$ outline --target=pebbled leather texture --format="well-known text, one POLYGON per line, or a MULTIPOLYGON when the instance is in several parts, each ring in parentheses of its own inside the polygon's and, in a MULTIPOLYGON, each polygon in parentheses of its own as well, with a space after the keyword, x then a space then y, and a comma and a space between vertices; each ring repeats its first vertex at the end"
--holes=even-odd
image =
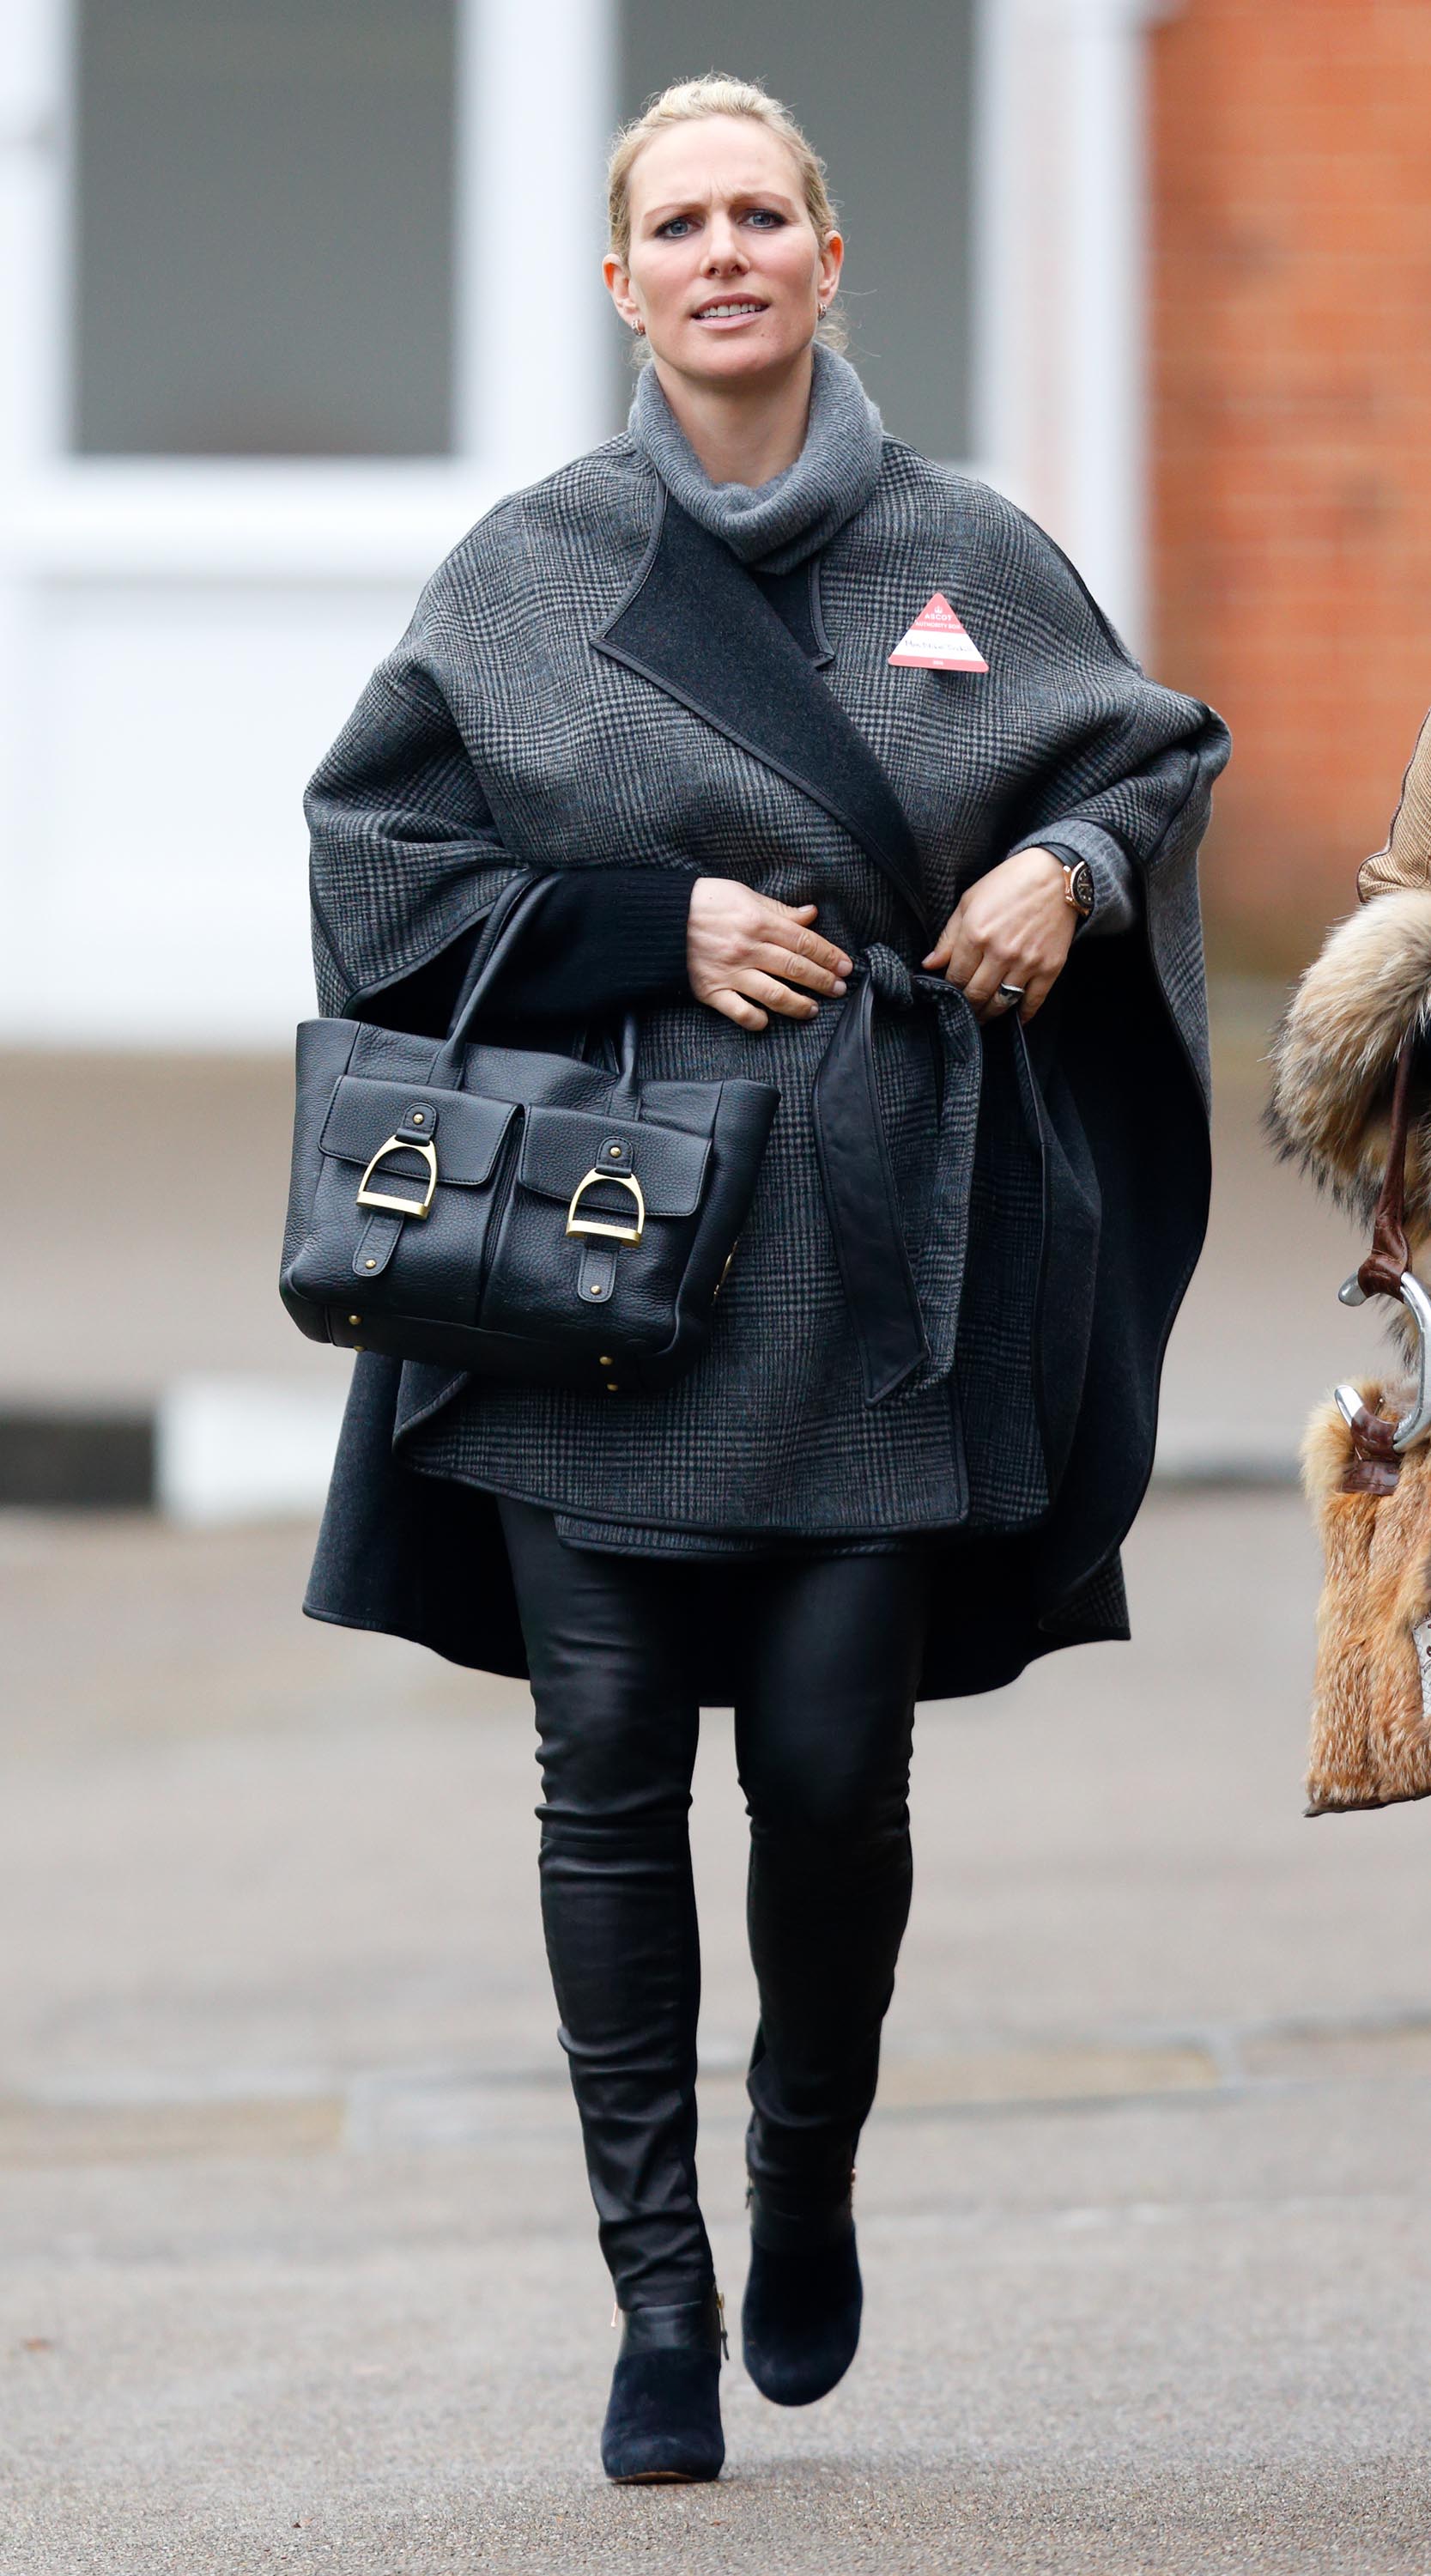
POLYGON ((594 1303, 609 1303, 616 1283, 618 1256, 617 1246, 588 1240, 584 1245, 579 1259, 575 1283, 576 1295, 584 1307, 594 1303))
POLYGON ((638 1083, 635 1021, 626 1024, 616 1071, 568 1056, 464 1042, 496 944, 475 967, 448 1038, 440 1042, 337 1019, 304 1024, 299 1034, 293 1173, 281 1279, 283 1302, 310 1337, 498 1376, 582 1387, 602 1396, 664 1387, 694 1363, 704 1345, 721 1276, 747 1212, 779 1093, 750 1081, 638 1083), (412 1215, 357 1204, 364 1170, 393 1138, 370 1186, 412 1203, 412 1215), (580 1188, 577 1220, 639 1229, 639 1241, 568 1232, 569 1207, 580 1188), (427 1156, 407 1149, 409 1140, 435 1150, 438 1176, 427 1215, 418 1213, 431 1177, 427 1156))
MULTIPOLYGON (((710 1136, 634 1121, 624 1121, 534 1106, 526 1114, 517 1175, 523 1188, 567 1203, 588 1172, 595 1169, 625 1178, 634 1172, 639 1179, 648 1215, 660 1217, 690 1217, 699 1209, 710 1152, 710 1136)), ((582 1202, 593 1213, 627 1221, 635 1206, 628 1189, 619 1186, 582 1202)))

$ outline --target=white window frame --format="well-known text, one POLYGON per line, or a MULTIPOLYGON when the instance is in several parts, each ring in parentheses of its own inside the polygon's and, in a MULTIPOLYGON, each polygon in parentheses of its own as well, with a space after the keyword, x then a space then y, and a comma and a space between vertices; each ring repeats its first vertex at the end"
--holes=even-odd
MULTIPOLYGON (((456 453, 441 462, 81 457, 68 453, 73 26, 69 0, 10 0, 0 56, 0 466, 11 499, 0 524, 5 570, 181 573, 361 577, 422 564, 491 500, 597 440, 605 427, 605 318, 593 264, 571 258, 572 207, 587 198, 599 225, 601 155, 614 115, 615 0, 459 0, 455 297, 456 453)), ((1136 632, 1144 623, 1144 35, 1178 0, 979 0, 976 21, 975 464, 1053 521, 1111 607, 1136 632)))
MULTIPOLYGON (((445 460, 94 458, 69 453, 70 241, 73 27, 70 0, 9 0, 0 47, 0 477, 0 574, 272 575, 339 580, 421 571, 484 506, 600 438, 606 425, 607 324, 593 263, 571 257, 572 207, 587 202, 598 227, 602 152, 615 116, 616 0, 458 0, 454 455, 445 460)), ((1054 524, 1112 610, 1136 633, 1144 626, 1144 33, 1181 0, 978 0, 976 19, 974 318, 976 412, 973 464, 1054 524)))
POLYGON ((456 231, 454 274, 455 450, 438 461, 80 456, 71 449, 71 287, 75 32, 71 0, 11 0, 0 45, 0 360, 0 461, 11 502, 0 514, 3 571, 18 577, 143 577, 361 579, 423 572, 492 500, 596 441, 604 432, 605 313, 593 266, 570 257, 572 205, 588 198, 598 225, 602 156, 612 116, 612 0, 547 0, 539 13, 521 0, 457 0, 456 231))

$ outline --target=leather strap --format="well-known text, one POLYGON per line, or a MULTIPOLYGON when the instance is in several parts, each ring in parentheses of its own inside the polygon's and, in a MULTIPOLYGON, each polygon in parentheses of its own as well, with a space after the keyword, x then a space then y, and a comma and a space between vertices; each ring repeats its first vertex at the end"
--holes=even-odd
POLYGON ((470 1041, 479 1014, 513 946, 547 896, 554 879, 549 876, 521 876, 503 888, 490 907, 473 950, 464 984, 455 1004, 447 1036, 433 1066, 430 1082, 439 1089, 460 1089, 461 1049, 470 1041))
POLYGON ((1398 1056, 1394 1081, 1386 1166, 1374 1217, 1372 1250, 1357 1271, 1358 1283, 1365 1296, 1387 1295, 1400 1299, 1402 1275, 1411 1267, 1411 1255, 1405 1227, 1405 1170, 1410 1117, 1411 1072, 1419 1047, 1419 1032, 1414 1028, 1405 1035, 1398 1056))
MULTIPOLYGON (((525 936, 532 917, 547 899, 556 880, 554 873, 519 877, 502 889, 489 910, 477 940, 443 1045, 434 1061, 430 1081, 436 1088, 460 1089, 461 1051, 473 1038, 478 1018, 515 945, 525 936)), ((639 1118, 641 1105, 637 1066, 640 1015, 628 1009, 621 1017, 616 1083, 611 1103, 614 1114, 639 1118)), ((575 1050, 578 1057, 585 1056, 588 1031, 583 1027, 575 1050)))
MULTIPOLYGON (((1420 1030, 1413 1025, 1403 1037, 1395 1067, 1385 1169, 1373 1219, 1373 1244, 1355 1276, 1364 1296, 1387 1295, 1402 1301, 1402 1278, 1413 1266, 1405 1224, 1405 1192, 1412 1070, 1420 1048, 1420 1030)), ((1341 1491, 1379 1497, 1396 1490, 1402 1461, 1395 1444, 1396 1424, 1362 1404, 1347 1420, 1351 1456, 1341 1479, 1341 1491)))
POLYGON ((1341 1479, 1341 1491, 1382 1495, 1396 1490, 1402 1461, 1395 1447, 1395 1423, 1361 1405, 1347 1423, 1352 1456, 1341 1479))
POLYGON ((954 1344, 947 1298, 922 1296, 918 1272, 926 1263, 910 1259, 877 1088, 874 1040, 875 1007, 932 1010, 942 1062, 941 1101, 930 1200, 930 1228, 936 1238, 967 1200, 982 1067, 979 1033, 962 993, 944 978, 910 969, 891 949, 877 943, 856 957, 852 986, 815 1076, 812 1107, 823 1191, 846 1297, 857 1335, 866 1402, 877 1403, 919 1376, 936 1383, 952 1368, 954 1344))
POLYGON ((725 2336, 718 2292, 712 2287, 706 2296, 698 2301, 644 2307, 622 2312, 621 2358, 640 2352, 696 2350, 720 2357, 725 2336))
POLYGON ((856 1323, 866 1400, 874 1403, 895 1390, 926 1359, 928 1347, 915 1283, 901 1224, 893 1171, 876 1092, 872 1026, 875 991, 871 975, 861 972, 816 1073, 812 1103, 822 1183, 848 1306, 856 1323))
POLYGON ((352 1264, 353 1271, 358 1277, 379 1276, 385 1271, 402 1234, 406 1219, 390 1212, 376 1211, 371 1216, 359 1240, 352 1264))
POLYGON ((613 1243, 591 1240, 582 1243, 575 1283, 575 1293, 579 1302, 584 1304, 608 1302, 614 1290, 617 1274, 617 1249, 613 1243))

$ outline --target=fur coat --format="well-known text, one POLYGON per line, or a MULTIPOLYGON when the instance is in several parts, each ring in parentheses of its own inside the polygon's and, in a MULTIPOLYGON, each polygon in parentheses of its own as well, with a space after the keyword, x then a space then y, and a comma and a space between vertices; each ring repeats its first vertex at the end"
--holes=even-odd
MULTIPOLYGON (((1391 1429, 1408 1403, 1409 1388, 1380 1380, 1346 1389, 1314 1411, 1302 1450, 1303 1485, 1325 1550, 1307 1784, 1311 1815, 1373 1807, 1431 1795, 1431 1444, 1395 1452, 1391 1429), (1347 1418, 1355 1396, 1362 1412, 1347 1418)), ((1356 1218, 1369 1227, 1386 1170, 1394 1073, 1407 1032, 1431 1031, 1431 723, 1421 733, 1386 843, 1359 871, 1360 910, 1330 929, 1319 955, 1300 980, 1274 1041, 1269 1124, 1276 1143, 1356 1218)), ((1431 1084, 1424 1047, 1412 1070, 1406 1168, 1405 1234, 1413 1265, 1431 1237, 1431 1084)), ((1415 1339, 1405 1307, 1389 1300, 1384 1311, 1397 1338, 1415 1339)))
MULTIPOLYGON (((1301 978, 1273 1042, 1269 1125, 1275 1143, 1356 1218, 1369 1223, 1385 1168, 1391 1088, 1396 1059, 1408 1029, 1431 1031, 1431 722, 1424 723, 1386 843, 1359 871, 1360 909, 1330 929, 1319 955, 1301 978)), ((1413 1254, 1431 1238, 1431 1068, 1430 1064, 1414 1076, 1413 1113, 1407 1155, 1407 1232, 1413 1254)))

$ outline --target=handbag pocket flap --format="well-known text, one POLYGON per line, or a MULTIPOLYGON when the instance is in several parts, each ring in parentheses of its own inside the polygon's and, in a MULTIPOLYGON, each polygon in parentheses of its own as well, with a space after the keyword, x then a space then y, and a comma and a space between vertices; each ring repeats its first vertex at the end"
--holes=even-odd
POLYGON ((439 1182, 477 1188, 490 1180, 504 1136, 517 1113, 516 1104, 471 1095, 350 1075, 338 1081, 320 1139, 321 1151, 363 1168, 390 1138, 435 1144, 439 1182))
POLYGON ((563 1109, 535 1107, 527 1111, 518 1170, 519 1181, 528 1191, 568 1202, 587 1176, 596 1170, 615 1179, 628 1174, 639 1182, 648 1212, 655 1217, 690 1217, 699 1207, 711 1145, 707 1137, 648 1121, 597 1117, 563 1109))

